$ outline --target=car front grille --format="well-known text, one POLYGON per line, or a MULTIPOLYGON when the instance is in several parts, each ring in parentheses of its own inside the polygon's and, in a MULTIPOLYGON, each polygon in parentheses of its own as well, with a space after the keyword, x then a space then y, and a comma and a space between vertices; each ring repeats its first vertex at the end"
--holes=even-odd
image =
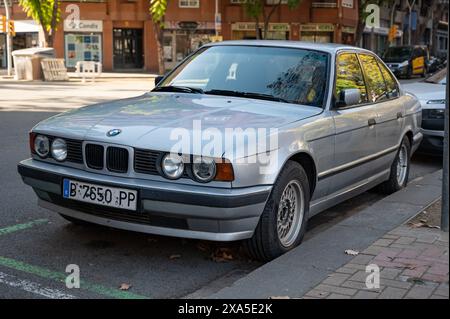
POLYGON ((81 141, 73 140, 67 140, 66 138, 67 150, 67 161, 75 163, 83 163, 82 147, 82 143, 81 141))
POLYGON ((129 153, 127 149, 123 148, 115 147, 108 147, 107 149, 106 162, 107 169, 112 172, 119 173, 126 173, 128 170, 129 153))
POLYGON ((139 173, 155 175, 160 175, 157 169, 157 165, 158 159, 159 161, 163 154, 162 152, 148 150, 136 149, 134 151, 134 170, 139 173))
POLYGON ((98 170, 102 170, 104 167, 104 148, 102 145, 92 144, 86 144, 85 148, 85 152, 86 164, 89 168, 98 170))

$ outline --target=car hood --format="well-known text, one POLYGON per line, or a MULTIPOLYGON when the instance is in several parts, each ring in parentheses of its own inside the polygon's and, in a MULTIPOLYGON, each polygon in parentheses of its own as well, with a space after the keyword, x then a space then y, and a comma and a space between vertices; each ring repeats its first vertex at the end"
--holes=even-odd
MULTIPOLYGON (((277 128, 321 113, 322 109, 314 107, 252 99, 194 94, 148 93, 139 97, 98 104, 62 113, 43 121, 34 127, 33 131, 56 136, 130 146, 140 148, 164 151, 169 151, 183 134, 195 139, 197 134, 207 132, 215 132, 224 137, 230 129, 262 129, 269 133, 270 128, 277 128), (113 129, 120 129, 122 133, 114 137, 108 137, 106 133, 113 129)), ((213 155, 222 156, 218 151, 213 155)), ((191 150, 193 154, 199 153, 191 150)))
MULTIPOLYGON (((436 108, 436 105, 432 104, 427 104, 427 101, 432 100, 441 100, 446 98, 446 93, 445 91, 446 87, 445 85, 423 82, 417 82, 419 83, 414 83, 402 85, 404 91, 408 92, 416 96, 420 101, 423 108, 436 108)), ((444 108, 446 104, 442 104, 444 108)))

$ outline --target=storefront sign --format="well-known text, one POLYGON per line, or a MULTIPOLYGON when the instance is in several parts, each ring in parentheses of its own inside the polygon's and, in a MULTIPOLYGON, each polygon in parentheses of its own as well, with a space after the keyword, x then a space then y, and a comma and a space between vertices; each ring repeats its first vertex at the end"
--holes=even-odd
POLYGON ((341 5, 343 7, 353 9, 354 5, 354 0, 342 0, 341 5))
POLYGON ((178 23, 179 28, 183 30, 196 30, 198 28, 199 24, 197 22, 193 21, 183 21, 178 23))
POLYGON ((302 32, 334 32, 334 25, 332 24, 305 24, 300 27, 302 32))
POLYGON ((356 29, 355 27, 351 27, 343 26, 342 29, 342 33, 354 34, 356 33, 356 29))
POLYGON ((102 32, 103 30, 103 21, 99 20, 65 20, 64 23, 64 31, 67 32, 102 32))
MULTIPOLYGON (((248 22, 240 22, 232 24, 232 30, 235 31, 255 31, 256 29, 256 23, 248 22)), ((286 23, 270 23, 269 26, 269 31, 278 32, 289 32, 290 30, 290 25, 286 23)), ((260 24, 260 28, 262 28, 264 24, 260 24)))

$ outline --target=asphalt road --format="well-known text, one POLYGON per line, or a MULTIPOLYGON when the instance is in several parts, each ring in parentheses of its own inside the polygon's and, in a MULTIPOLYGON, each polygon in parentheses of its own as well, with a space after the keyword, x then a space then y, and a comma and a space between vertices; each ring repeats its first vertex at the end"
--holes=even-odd
MULTIPOLYGON (((70 108, 77 103, 81 105, 97 100, 136 95, 146 89, 146 84, 139 86, 134 83, 99 84, 88 93, 82 88, 76 91, 69 85, 53 86, 54 94, 50 93, 38 83, 5 86, 0 80, 0 144, 3 149, 0 153, 0 262, 0 298, 144 298, 204 297, 228 285, 261 264, 252 261, 240 252, 239 244, 217 244, 209 242, 152 236, 97 227, 72 225, 52 212, 39 208, 36 203, 36 197, 31 189, 23 184, 16 170, 17 162, 29 156, 27 132, 34 124, 64 109, 70 108), (64 283, 66 266, 70 264, 79 265, 82 282, 81 289, 67 289, 64 283), (127 291, 118 289, 123 284, 131 286, 127 291), (231 260, 222 257, 232 256, 231 260), (117 92, 119 86, 122 92, 117 92)), ((382 197, 376 192, 369 192, 341 204, 313 218, 305 241, 341 220, 355 214, 382 197)), ((425 156, 415 156, 411 173, 412 180, 441 168, 441 159, 425 156)))

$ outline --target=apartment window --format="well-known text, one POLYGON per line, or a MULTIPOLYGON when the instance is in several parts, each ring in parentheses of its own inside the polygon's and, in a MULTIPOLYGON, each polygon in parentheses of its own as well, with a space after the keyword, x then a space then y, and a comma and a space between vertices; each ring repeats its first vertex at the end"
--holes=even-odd
MULTIPOLYGON (((280 1, 280 0, 266 0, 266 4, 269 5, 278 5, 280 1)), ((282 4, 287 4, 288 2, 288 0, 281 0, 281 5, 282 4)))
POLYGON ((182 8, 199 8, 200 4, 200 0, 180 0, 179 3, 179 7, 182 8))

